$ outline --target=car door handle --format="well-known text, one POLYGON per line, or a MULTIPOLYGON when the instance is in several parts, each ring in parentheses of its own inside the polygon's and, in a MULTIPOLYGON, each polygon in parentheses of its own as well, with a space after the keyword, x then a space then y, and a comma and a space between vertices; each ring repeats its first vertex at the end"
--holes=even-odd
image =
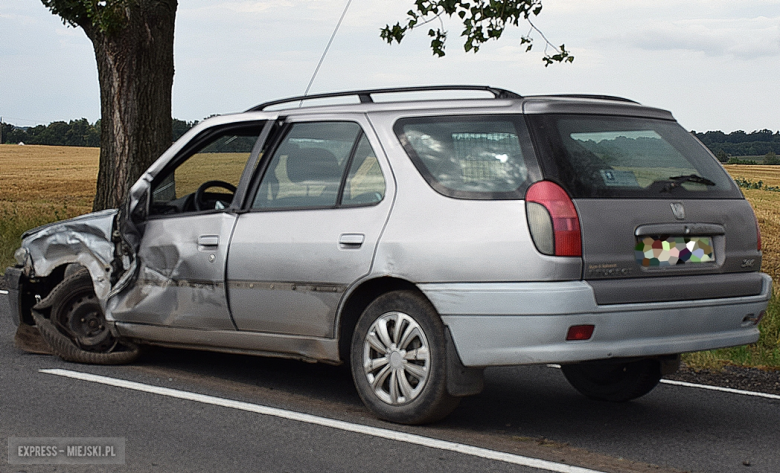
POLYGON ((219 242, 219 235, 202 235, 198 237, 198 245, 205 247, 214 247, 218 246, 219 242))
POLYGON ((350 233, 340 234, 339 243, 340 247, 345 248, 360 248, 365 240, 365 234, 350 233))

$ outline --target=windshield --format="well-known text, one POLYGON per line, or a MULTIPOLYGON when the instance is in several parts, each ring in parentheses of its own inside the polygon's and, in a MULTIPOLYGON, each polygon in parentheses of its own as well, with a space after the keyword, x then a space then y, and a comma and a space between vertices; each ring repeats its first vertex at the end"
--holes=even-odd
POLYGON ((673 121, 626 117, 609 117, 594 115, 542 115, 528 117, 538 146, 545 174, 560 181, 573 197, 674 198, 741 198, 741 194, 719 164, 694 137, 673 121))

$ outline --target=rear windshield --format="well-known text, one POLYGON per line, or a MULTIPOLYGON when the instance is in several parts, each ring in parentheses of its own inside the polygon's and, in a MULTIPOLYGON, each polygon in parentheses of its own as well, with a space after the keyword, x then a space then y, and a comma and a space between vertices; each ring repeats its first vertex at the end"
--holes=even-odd
POLYGON ((532 155, 529 148, 529 138, 521 116, 467 116, 439 117, 412 118, 399 120, 395 126, 395 132, 418 170, 432 187, 439 192, 450 197, 473 199, 515 199, 522 198, 529 182, 538 179, 539 173, 527 156, 532 155))
POLYGON ((545 175, 560 182, 574 198, 596 197, 693 199, 722 198, 742 198, 741 194, 721 166, 699 142, 674 121, 626 117, 610 117, 594 115, 531 115, 528 119, 545 175))

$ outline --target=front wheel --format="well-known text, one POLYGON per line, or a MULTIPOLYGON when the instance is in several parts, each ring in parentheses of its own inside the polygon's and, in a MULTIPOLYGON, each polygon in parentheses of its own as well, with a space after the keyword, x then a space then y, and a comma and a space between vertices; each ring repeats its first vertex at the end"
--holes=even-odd
POLYGON ((117 338, 111 332, 100 304, 94 292, 91 277, 86 269, 81 269, 68 276, 54 288, 46 298, 33 307, 32 314, 41 335, 49 346, 52 352, 67 361, 94 364, 117 364, 133 362, 141 351, 138 346, 126 340, 117 338), (45 318, 41 312, 49 311, 49 317, 45 318))
POLYGON ((660 362, 654 359, 645 359, 637 361, 621 362, 587 362, 578 364, 564 365, 561 368, 566 378, 572 386, 585 396, 597 400, 616 402, 625 402, 642 396, 650 392, 659 382, 662 376, 660 362))
POLYGON ((460 399, 448 394, 446 384, 446 350, 443 324, 429 301, 413 291, 396 291, 380 296, 369 305, 358 320, 352 340, 351 353, 351 368, 354 382, 361 398, 368 408, 382 419, 405 424, 421 424, 439 420, 454 410, 460 399))

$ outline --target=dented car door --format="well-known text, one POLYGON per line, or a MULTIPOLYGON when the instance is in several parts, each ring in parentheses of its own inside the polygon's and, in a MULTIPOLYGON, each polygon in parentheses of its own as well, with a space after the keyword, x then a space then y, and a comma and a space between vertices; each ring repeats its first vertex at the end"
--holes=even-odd
POLYGON ((136 255, 137 274, 135 283, 109 300, 107 310, 118 323, 210 330, 236 330, 228 309, 224 281, 229 242, 237 216, 236 211, 245 170, 250 173, 258 153, 257 142, 266 122, 254 122, 207 130, 189 146, 152 177, 148 201, 139 203, 148 209, 136 255))

